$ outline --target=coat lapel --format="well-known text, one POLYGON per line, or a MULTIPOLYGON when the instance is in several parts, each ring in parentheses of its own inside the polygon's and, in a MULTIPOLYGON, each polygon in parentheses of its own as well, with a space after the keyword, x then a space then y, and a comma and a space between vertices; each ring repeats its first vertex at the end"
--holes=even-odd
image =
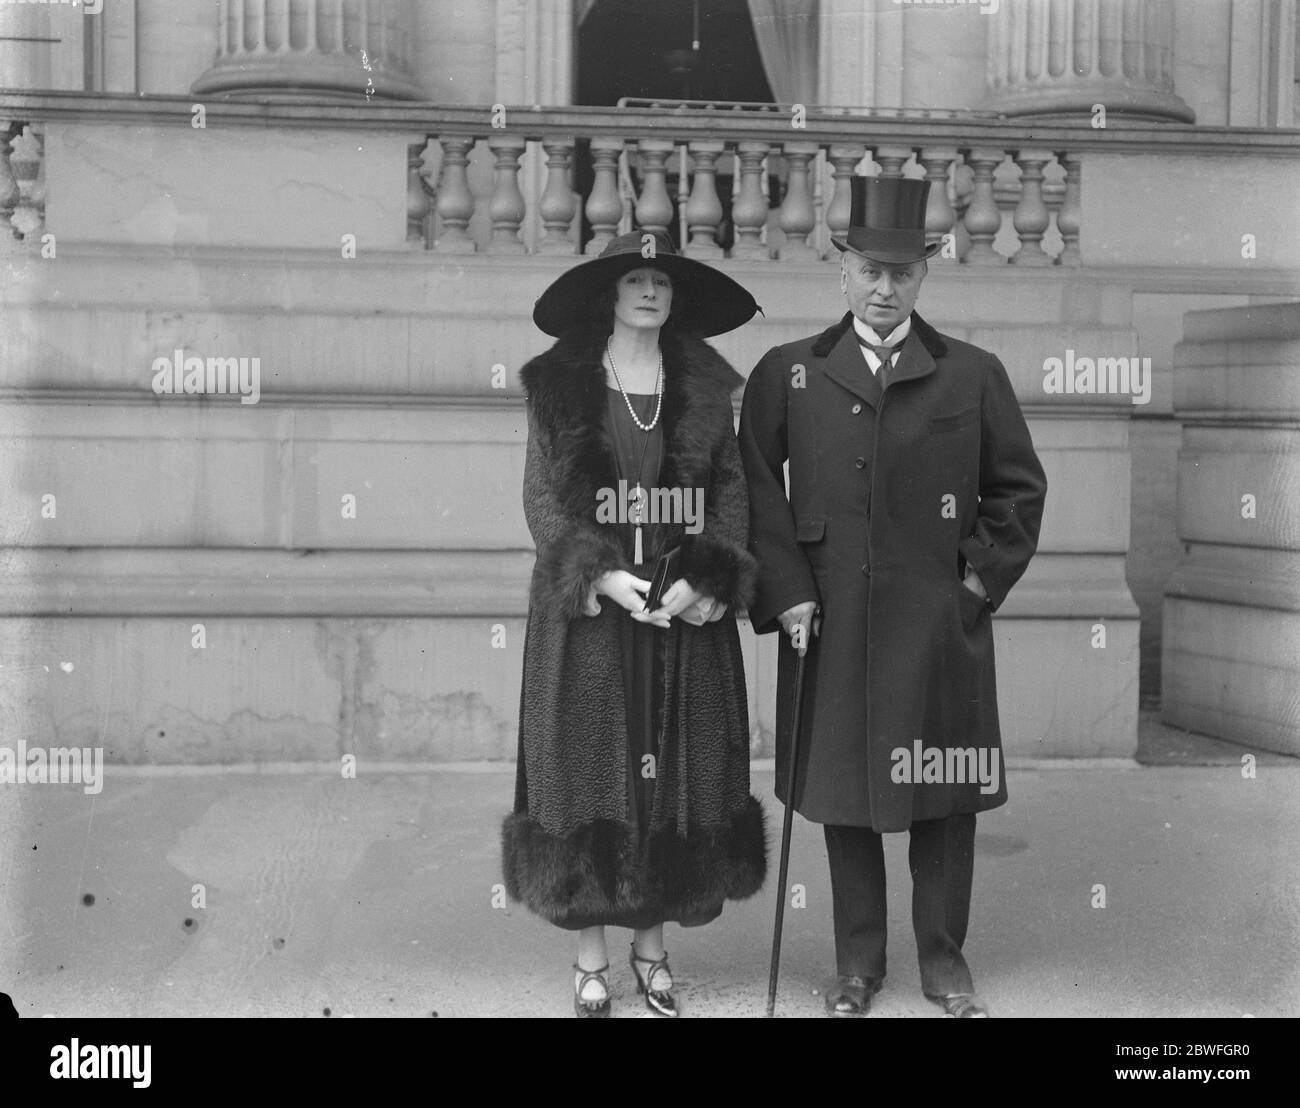
POLYGON ((894 387, 906 381, 924 377, 934 372, 937 367, 934 359, 922 338, 918 333, 915 322, 902 346, 902 349, 888 377, 887 387, 894 387))
POLYGON ((827 377, 854 395, 865 401, 874 408, 878 407, 881 396, 881 389, 878 378, 871 371, 861 353, 855 330, 850 326, 840 337, 826 357, 824 371, 827 377))

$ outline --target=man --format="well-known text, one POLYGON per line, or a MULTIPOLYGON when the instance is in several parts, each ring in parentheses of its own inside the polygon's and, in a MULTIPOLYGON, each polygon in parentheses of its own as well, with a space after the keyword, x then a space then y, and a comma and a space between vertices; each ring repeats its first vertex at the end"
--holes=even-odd
POLYGON ((745 390, 739 439, 750 493, 751 547, 759 562, 758 590, 749 614, 756 632, 785 631, 779 650, 777 704, 777 794, 809 820, 823 824, 831 874, 838 982, 825 1001, 831 1016, 864 1016, 885 975, 886 899, 881 833, 909 830, 913 922, 924 994, 957 1018, 986 1017, 962 953, 969 913, 976 813, 1005 804, 990 617, 1025 570, 1036 546, 1047 483, 1005 369, 992 353, 939 334, 912 311, 937 245, 926 248, 924 226, 928 181, 853 178, 848 235, 834 244, 841 252, 840 284, 851 311, 822 334, 774 348, 756 365, 745 390), (809 653, 794 797, 785 796, 796 651, 809 653), (782 473, 789 460, 789 494, 782 473))

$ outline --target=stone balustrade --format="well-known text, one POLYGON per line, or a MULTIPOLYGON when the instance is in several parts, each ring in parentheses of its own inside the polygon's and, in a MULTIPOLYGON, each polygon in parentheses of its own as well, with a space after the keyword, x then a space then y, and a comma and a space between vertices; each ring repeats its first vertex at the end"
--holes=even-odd
POLYGON ((411 163, 409 225, 430 228, 425 244, 438 253, 505 253, 598 254, 614 235, 633 226, 662 233, 675 223, 686 255, 708 259, 728 256, 753 260, 802 261, 839 258, 829 239, 844 234, 849 220, 850 177, 862 173, 930 179, 927 241, 944 243, 943 257, 972 264, 1078 265, 1081 210, 1081 156, 1067 149, 933 144, 921 134, 893 142, 807 140, 776 123, 768 136, 666 136, 661 132, 588 138, 593 184, 584 198, 571 185, 579 135, 533 136, 527 132, 435 135, 411 163), (475 147, 489 151, 495 172, 491 194, 486 200, 492 234, 486 242, 476 241, 469 228, 483 199, 470 188, 469 169, 475 147), (545 149, 544 186, 531 198, 520 192, 521 161, 531 143, 545 149), (527 246, 523 236, 525 218, 534 210, 546 232, 527 246), (729 201, 730 247, 723 250, 724 196, 729 201), (770 207, 768 181, 775 176, 780 182, 780 201, 770 207), (640 191, 629 198, 624 185, 631 169, 640 191), (730 185, 726 194, 719 193, 720 176, 730 185), (583 214, 590 233, 579 238, 583 214), (431 183, 430 162, 440 167, 431 183))
MULTIPOLYGON (((1123 123, 1097 130, 1082 121, 1022 123, 989 112, 817 109, 801 114, 665 104, 606 108, 439 107, 377 99, 362 105, 292 102, 270 97, 257 101, 222 99, 205 105, 206 126, 238 135, 239 129, 273 127, 318 143, 332 132, 366 131, 389 160, 397 134, 406 137, 405 155, 387 171, 366 154, 366 187, 404 190, 405 224, 396 223, 384 241, 442 254, 595 255, 620 230, 673 230, 688 256, 793 263, 837 258, 830 240, 848 226, 849 178, 856 174, 926 178, 931 184, 926 236, 944 246, 939 258, 968 265, 1077 266, 1087 261, 1084 162, 1096 160, 1091 232, 1113 223, 1117 156, 1148 167, 1154 157, 1204 157, 1206 165, 1252 156, 1260 191, 1269 192, 1275 172, 1265 163, 1294 159, 1300 149, 1293 131, 1123 123)), ((46 125, 190 126, 195 105, 191 99, 10 93, 0 96, 0 218, 25 242, 39 224, 45 189, 41 132, 46 125)), ((1133 210, 1161 210, 1152 196, 1136 196, 1133 210)), ((1091 249, 1098 257, 1114 249, 1113 235, 1091 249)))

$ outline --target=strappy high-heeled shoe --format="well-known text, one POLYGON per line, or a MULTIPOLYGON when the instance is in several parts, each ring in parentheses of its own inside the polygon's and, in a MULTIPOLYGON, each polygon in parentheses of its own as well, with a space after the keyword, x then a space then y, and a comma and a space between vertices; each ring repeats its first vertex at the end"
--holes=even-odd
POLYGON ((576 984, 574 998, 575 1015, 580 1018, 600 1018, 609 1017, 611 1008, 608 983, 605 975, 609 969, 609 962, 595 970, 587 971, 575 962, 573 968, 582 975, 576 984), (604 994, 602 999, 594 1001, 583 999, 583 992, 588 982, 593 980, 599 982, 604 994))
POLYGON ((672 974, 667 962, 667 953, 657 959, 645 959, 638 956, 633 942, 630 954, 630 963, 637 981, 637 992, 644 996, 647 1008, 659 1015, 669 1018, 676 1018, 680 1015, 675 996, 672 992, 672 974), (654 988, 655 978, 658 973, 666 974, 670 982, 665 990, 654 988), (650 967, 643 978, 639 965, 646 965, 650 967))

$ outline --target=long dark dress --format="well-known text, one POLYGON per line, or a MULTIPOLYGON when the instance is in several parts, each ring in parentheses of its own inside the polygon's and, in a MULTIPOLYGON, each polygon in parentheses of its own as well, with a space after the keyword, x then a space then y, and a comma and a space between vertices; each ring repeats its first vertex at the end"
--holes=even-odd
MULTIPOLYGON (((663 708, 663 668, 662 631, 651 625, 627 617, 620 621, 622 662, 627 722, 627 765, 628 819, 637 829, 642 865, 647 864, 645 845, 654 810, 656 767, 660 756, 659 733, 663 708)), ((606 424, 620 477, 630 492, 639 483, 647 491, 657 483, 663 459, 663 424, 660 420, 648 434, 631 421, 621 390, 607 387, 606 424)), ((662 912, 653 905, 636 912, 596 917, 574 916, 564 922, 565 929, 578 929, 598 925, 645 929, 665 921, 662 912)), ((651 577, 658 550, 659 530, 652 522, 642 525, 644 563, 634 571, 647 580, 651 577)), ((659 400, 657 394, 627 394, 641 423, 650 424, 659 400)), ((635 553, 635 525, 630 522, 617 524, 625 553, 630 563, 635 553)))

